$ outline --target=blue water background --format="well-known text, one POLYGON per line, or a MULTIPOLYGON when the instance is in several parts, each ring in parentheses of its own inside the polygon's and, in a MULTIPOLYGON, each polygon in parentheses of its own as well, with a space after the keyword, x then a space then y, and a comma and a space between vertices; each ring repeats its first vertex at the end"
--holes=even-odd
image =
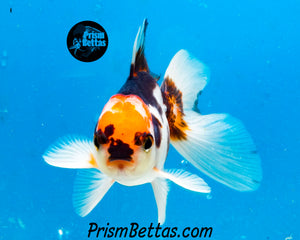
POLYGON ((115 184, 96 208, 84 219, 75 214, 72 205, 72 191, 76 170, 57 168, 47 165, 41 157, 45 150, 60 137, 71 134, 92 138, 96 121, 106 101, 121 87, 128 75, 133 43, 138 27, 146 16, 149 21, 146 43, 146 54, 150 68, 154 72, 163 75, 173 55, 183 47, 211 67, 211 80, 201 95, 199 106, 203 114, 216 113, 229 113, 243 121, 256 143, 262 160, 263 180, 258 191, 245 193, 232 190, 207 177, 189 164, 180 164, 183 158, 171 147, 166 163, 166 168, 183 168, 200 176, 212 187, 212 198, 208 199, 203 195, 188 191, 172 184, 168 199, 166 226, 176 227, 213 226, 213 239, 219 240, 258 239, 267 240, 283 240, 288 237, 300 239, 299 201, 300 147, 299 89, 300 69, 299 63, 300 49, 300 4, 297 0, 275 1, 240 1, 236 0, 222 1, 202 1, 196 0, 176 1, 60 1, 56 0, 42 1, 35 0, 0 2, 0 181, 0 239, 87 239, 88 223, 95 222, 102 226, 128 226, 132 221, 147 227, 151 221, 157 223, 157 209, 150 184, 130 188, 115 184), (84 19, 99 22, 107 31, 109 38, 109 48, 101 60, 91 63, 79 62, 71 56, 66 47, 67 33, 74 24, 84 19), (58 229, 63 230, 63 235, 59 236, 58 229))

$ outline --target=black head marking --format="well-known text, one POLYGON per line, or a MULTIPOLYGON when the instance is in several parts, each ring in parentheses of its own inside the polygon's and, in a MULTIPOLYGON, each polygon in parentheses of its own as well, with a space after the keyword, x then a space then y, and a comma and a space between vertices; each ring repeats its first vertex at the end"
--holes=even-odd
POLYGON ((131 159, 131 155, 132 155, 134 151, 132 150, 128 144, 124 143, 123 142, 122 140, 118 139, 116 141, 113 139, 111 139, 111 141, 110 145, 108 149, 108 151, 110 154, 110 160, 123 159, 131 159))
POLYGON ((146 132, 142 133, 140 132, 136 132, 134 140, 135 144, 135 145, 139 146, 143 145, 147 136, 147 133, 146 132))
POLYGON ((106 135, 105 136, 105 132, 104 134, 100 128, 99 130, 95 132, 94 137, 94 143, 97 148, 99 148, 100 144, 104 144, 108 143, 108 139, 106 135))
POLYGON ((104 132, 101 129, 97 130, 97 124, 96 127, 94 135, 94 144, 98 149, 101 144, 107 144, 109 141, 109 137, 111 137, 113 135, 115 127, 114 129, 114 127, 111 123, 110 125, 106 126, 104 132))
POLYGON ((107 126, 106 125, 104 133, 106 136, 108 138, 113 135, 114 131, 115 130, 114 125, 111 124, 107 126))

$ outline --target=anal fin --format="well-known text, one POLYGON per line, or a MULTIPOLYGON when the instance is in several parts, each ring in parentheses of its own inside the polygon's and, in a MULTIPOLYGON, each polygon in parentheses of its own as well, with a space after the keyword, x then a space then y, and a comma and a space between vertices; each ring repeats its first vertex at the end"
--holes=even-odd
POLYGON ((151 183, 153 189, 157 205, 158 211, 158 221, 161 225, 162 224, 165 222, 166 211, 167 199, 168 189, 169 191, 168 185, 166 180, 162 178, 157 178, 151 183))
POLYGON ((175 169, 162 171, 162 170, 155 169, 155 170, 158 174, 160 177, 168 179, 178 185, 188 190, 197 192, 206 193, 210 193, 210 188, 203 179, 196 175, 185 171, 180 169, 175 169))
POLYGON ((73 203, 75 210, 79 215, 83 217, 87 215, 101 200, 113 184, 114 180, 101 173, 98 169, 87 169, 85 170, 79 170, 75 181, 74 188, 73 199, 73 203))

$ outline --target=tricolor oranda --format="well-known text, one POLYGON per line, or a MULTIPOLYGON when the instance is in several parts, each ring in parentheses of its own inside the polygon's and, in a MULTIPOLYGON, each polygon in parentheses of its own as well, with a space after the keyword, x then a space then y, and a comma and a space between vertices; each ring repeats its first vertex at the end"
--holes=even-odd
POLYGON ((165 221, 168 189, 168 180, 188 190, 203 193, 210 193, 210 188, 203 179, 196 175, 180 169, 165 169, 164 165, 168 152, 170 144, 188 161, 203 173, 223 184, 238 191, 251 191, 257 189, 262 179, 262 172, 256 148, 249 134, 241 122, 228 114, 214 114, 202 115, 197 106, 199 94, 203 90, 209 79, 209 69, 185 50, 180 50, 172 59, 165 73, 161 86, 158 85, 158 77, 150 72, 145 56, 145 34, 148 23, 146 19, 139 29, 134 44, 129 76, 117 94, 112 96, 104 107, 95 128, 93 140, 72 138, 60 141, 52 146, 43 156, 44 160, 51 165, 64 168, 83 169, 79 171, 74 188, 73 201, 76 212, 81 216, 86 216, 101 200, 115 182, 127 186, 132 186, 151 183, 158 208, 158 220, 162 225, 165 221))

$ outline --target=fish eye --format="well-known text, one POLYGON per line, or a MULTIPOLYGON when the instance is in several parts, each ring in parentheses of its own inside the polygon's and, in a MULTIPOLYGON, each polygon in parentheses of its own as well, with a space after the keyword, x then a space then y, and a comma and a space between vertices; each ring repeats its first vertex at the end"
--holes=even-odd
POLYGON ((139 146, 143 146, 145 152, 149 152, 153 144, 154 138, 153 140, 153 136, 149 133, 143 132, 145 133, 137 132, 134 139, 135 145, 139 146))
POLYGON ((152 135, 149 134, 146 138, 145 141, 144 146, 144 150, 147 152, 149 152, 153 144, 153 139, 152 135))

